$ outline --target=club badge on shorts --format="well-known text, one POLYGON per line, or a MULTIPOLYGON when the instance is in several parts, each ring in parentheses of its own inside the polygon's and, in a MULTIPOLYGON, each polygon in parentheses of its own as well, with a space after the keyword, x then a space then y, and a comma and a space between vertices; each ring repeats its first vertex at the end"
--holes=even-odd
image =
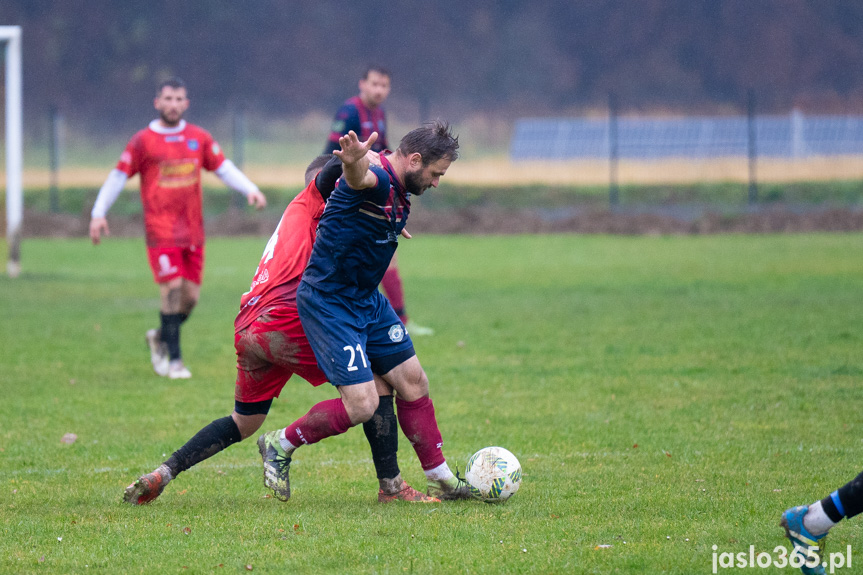
POLYGON ((392 342, 396 343, 400 342, 404 339, 405 333, 403 326, 400 324, 395 324, 389 329, 388 334, 392 342))

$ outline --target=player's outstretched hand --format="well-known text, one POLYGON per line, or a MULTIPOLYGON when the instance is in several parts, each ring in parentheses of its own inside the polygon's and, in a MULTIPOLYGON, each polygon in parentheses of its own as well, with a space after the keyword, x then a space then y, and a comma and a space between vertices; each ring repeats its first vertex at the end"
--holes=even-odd
POLYGON ((361 143, 355 132, 351 129, 347 134, 340 137, 339 142, 341 149, 332 153, 341 159, 344 165, 354 164, 366 158, 366 153, 371 150, 372 146, 378 137, 378 132, 373 132, 367 141, 361 143))
POLYGON ((110 233, 106 218, 92 218, 90 223, 89 234, 93 244, 97 246, 100 242, 102 233, 109 237, 110 233))
POLYGON ((259 210, 263 210, 267 205, 267 201, 265 196, 261 192, 256 190, 253 190, 248 193, 247 200, 249 206, 253 206, 259 210))
POLYGON ((373 132, 365 142, 361 142, 354 131, 350 131, 339 139, 341 149, 333 152, 343 163, 343 176, 348 186, 356 191, 374 186, 377 181, 376 176, 369 170, 370 160, 367 155, 378 136, 377 132, 373 132))

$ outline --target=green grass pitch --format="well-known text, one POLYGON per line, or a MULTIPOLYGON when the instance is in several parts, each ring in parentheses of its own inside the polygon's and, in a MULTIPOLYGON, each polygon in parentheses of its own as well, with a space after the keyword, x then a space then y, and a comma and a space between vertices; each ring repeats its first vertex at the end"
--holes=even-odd
MULTIPOLYGON (((164 460, 204 424, 231 412, 234 374, 232 321, 267 239, 214 239, 209 242, 201 302, 183 331, 184 356, 195 377, 185 383, 158 378, 150 370, 143 332, 156 324, 158 300, 140 239, 107 239, 99 248, 80 240, 26 240, 22 247, 23 276, 0 281, 0 573, 300 573, 711 573, 714 552, 768 552, 787 544, 778 525, 780 513, 791 505, 813 502, 854 477, 863 466, 863 235, 810 235, 679 237, 520 236, 495 237, 427 236, 403 242, 399 257, 410 311, 417 322, 435 327, 436 336, 416 339, 417 354, 427 371, 449 462, 462 468, 474 450, 501 444, 519 457, 524 472, 521 490, 505 506, 472 502, 379 505, 369 449, 359 428, 298 452, 292 470, 293 498, 285 504, 266 496, 255 440, 246 440, 183 474, 149 507, 122 505, 123 487, 164 460), (78 435, 73 445, 60 442, 66 432, 78 435)), ((298 378, 288 383, 261 431, 285 426, 314 403, 337 395, 328 384, 316 390, 298 378)), ((858 519, 833 530, 829 550, 863 553, 858 519)), ((401 436, 399 456, 404 478, 420 489, 425 481, 409 443, 401 436)), ((758 573, 795 572, 770 567, 758 573)))

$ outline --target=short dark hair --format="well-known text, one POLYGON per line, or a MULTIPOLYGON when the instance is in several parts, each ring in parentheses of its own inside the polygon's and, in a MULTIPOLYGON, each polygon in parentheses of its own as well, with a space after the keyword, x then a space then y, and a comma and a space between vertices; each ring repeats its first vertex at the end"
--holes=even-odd
POLYGON ((458 150, 459 146, 458 137, 452 133, 451 127, 446 121, 436 120, 413 130, 403 137, 397 149, 404 157, 414 153, 419 153, 422 157, 424 167, 443 158, 452 161, 458 160, 458 150))
POLYGON ((160 95, 162 91, 165 87, 170 87, 174 89, 186 88, 186 84, 181 78, 177 77, 173 77, 165 80, 161 82, 158 86, 157 91, 157 95, 160 95))
POLYGON ((332 154, 325 154, 316 157, 307 167, 305 173, 305 185, 308 186, 309 184, 317 175, 330 159, 334 157, 332 154))
POLYGON ((382 75, 388 78, 392 78, 391 74, 389 70, 381 66, 375 65, 371 65, 367 67, 367 68, 362 77, 363 80, 367 80, 370 73, 374 72, 382 75))

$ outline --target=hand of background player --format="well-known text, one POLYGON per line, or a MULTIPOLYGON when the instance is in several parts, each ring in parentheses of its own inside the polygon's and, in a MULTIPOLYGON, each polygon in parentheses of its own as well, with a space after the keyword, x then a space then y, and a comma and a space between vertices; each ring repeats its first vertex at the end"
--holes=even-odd
POLYGON ((93 244, 97 246, 100 242, 102 231, 106 236, 110 235, 109 229, 106 218, 102 217, 103 218, 92 218, 90 223, 89 234, 93 244))
POLYGON ((400 233, 405 239, 411 239, 412 237, 412 235, 404 228, 403 228, 400 233))
POLYGON ((249 206, 253 206, 259 210, 263 210, 267 205, 267 201, 265 197, 261 192, 256 190, 253 190, 248 193, 247 198, 247 202, 249 206))

